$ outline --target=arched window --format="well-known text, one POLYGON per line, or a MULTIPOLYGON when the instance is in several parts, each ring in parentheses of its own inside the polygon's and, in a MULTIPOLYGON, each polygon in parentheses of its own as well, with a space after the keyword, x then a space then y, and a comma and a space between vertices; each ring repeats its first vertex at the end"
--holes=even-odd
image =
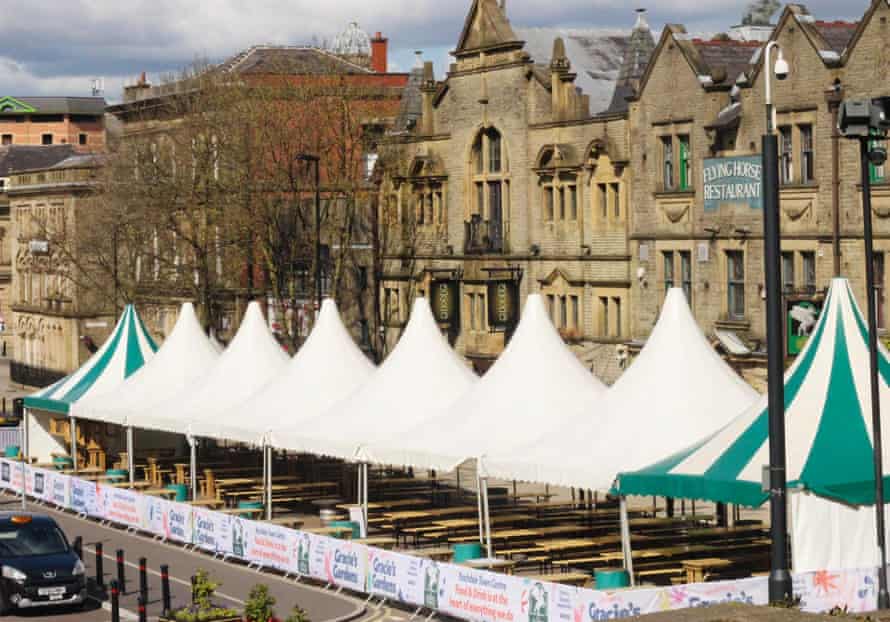
POLYGON ((509 161, 501 134, 495 128, 487 128, 477 133, 471 151, 469 196, 467 202, 469 209, 469 233, 467 242, 468 250, 475 250, 485 252, 500 252, 504 250, 505 230, 509 208, 509 161))

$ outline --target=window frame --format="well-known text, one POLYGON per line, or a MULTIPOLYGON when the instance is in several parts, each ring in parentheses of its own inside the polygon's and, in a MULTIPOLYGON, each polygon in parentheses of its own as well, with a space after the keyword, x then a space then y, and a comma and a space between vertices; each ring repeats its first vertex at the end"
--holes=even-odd
POLYGON ((794 157, 793 134, 793 126, 789 125, 783 125, 778 128, 779 142, 779 179, 780 185, 789 185, 794 183, 794 157))
POLYGON ((738 250, 725 250, 727 270, 726 269, 727 285, 727 316, 733 320, 744 320, 746 313, 746 305, 745 296, 746 292, 745 273, 745 256, 744 251, 738 250), (734 274, 734 267, 739 267, 741 275, 734 274))
POLYGON ((797 126, 799 136, 800 148, 800 183, 805 184, 810 184, 815 182, 815 158, 814 129, 812 124, 808 123, 804 123, 797 126))
POLYGON ((675 189, 674 153, 673 135, 665 135, 660 137, 662 149, 662 183, 665 191, 671 191, 675 189))

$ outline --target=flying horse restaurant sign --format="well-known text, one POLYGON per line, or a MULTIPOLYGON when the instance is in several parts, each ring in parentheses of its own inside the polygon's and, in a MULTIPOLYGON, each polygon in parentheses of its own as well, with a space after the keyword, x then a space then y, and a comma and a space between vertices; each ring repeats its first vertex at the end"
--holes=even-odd
POLYGON ((761 155, 705 159, 703 166, 704 194, 704 211, 716 211, 724 204, 746 204, 752 209, 763 209, 762 159, 761 155))

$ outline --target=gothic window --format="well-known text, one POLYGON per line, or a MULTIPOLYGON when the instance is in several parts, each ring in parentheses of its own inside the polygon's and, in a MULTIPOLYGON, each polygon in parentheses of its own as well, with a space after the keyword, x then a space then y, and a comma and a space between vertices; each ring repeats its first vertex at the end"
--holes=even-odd
POLYGON ((466 213, 469 224, 467 242, 475 250, 502 252, 505 246, 504 242, 506 237, 505 224, 508 220, 510 195, 509 160, 501 134, 495 128, 488 128, 479 132, 474 140, 471 151, 470 176, 468 191, 469 206, 466 213))

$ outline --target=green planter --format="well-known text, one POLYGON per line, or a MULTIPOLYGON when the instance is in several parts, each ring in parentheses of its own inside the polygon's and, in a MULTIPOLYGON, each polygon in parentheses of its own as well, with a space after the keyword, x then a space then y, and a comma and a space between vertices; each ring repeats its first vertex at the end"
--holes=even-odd
MULTIPOLYGON (((263 503, 258 501, 241 501, 237 504, 239 509, 263 509, 263 503)), ((239 515, 241 518, 248 519, 255 518, 258 516, 254 513, 247 513, 239 515)))
POLYGON ((70 457, 64 456, 53 457, 52 461, 54 466, 57 470, 62 470, 69 469, 73 467, 73 461, 70 457))
POLYGON ((168 489, 175 492, 173 500, 180 503, 188 501, 188 486, 185 484, 171 484, 165 487, 168 489))
POLYGON ((16 445, 10 445, 5 447, 5 458, 17 458, 20 453, 20 447, 16 445))
POLYGON ((595 573, 595 589, 600 590, 613 590, 627 588, 630 584, 628 571, 624 570, 597 570, 595 573))
POLYGON ((482 558, 483 555, 481 543, 475 542, 473 543, 463 543, 453 545, 453 562, 457 564, 468 561, 482 558))
POLYGON ((347 527, 352 529, 352 539, 357 539, 361 538, 361 528, 359 523, 350 521, 344 521, 338 520, 330 522, 330 527, 347 527))

